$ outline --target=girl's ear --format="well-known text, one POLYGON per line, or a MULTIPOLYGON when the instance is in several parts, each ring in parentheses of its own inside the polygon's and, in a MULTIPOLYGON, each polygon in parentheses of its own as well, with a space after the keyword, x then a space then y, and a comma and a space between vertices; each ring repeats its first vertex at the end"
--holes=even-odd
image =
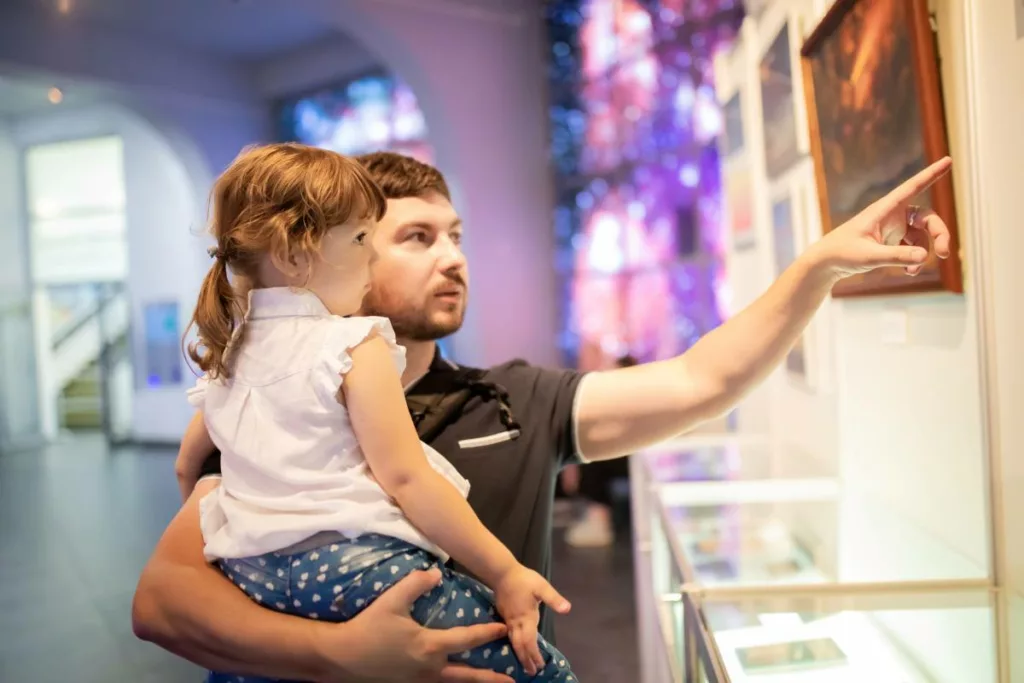
POLYGON ((305 250, 285 244, 275 244, 270 253, 270 259, 273 266, 281 273, 289 278, 307 277, 312 264, 305 250))

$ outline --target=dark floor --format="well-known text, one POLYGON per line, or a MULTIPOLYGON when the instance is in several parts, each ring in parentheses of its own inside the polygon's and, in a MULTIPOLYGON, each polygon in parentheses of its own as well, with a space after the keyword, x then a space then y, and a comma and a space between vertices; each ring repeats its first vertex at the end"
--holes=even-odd
MULTIPOLYGON (((152 450, 124 450, 109 455, 98 441, 87 440, 54 446, 41 453, 0 454, 0 683, 184 683, 202 680, 198 668, 132 636, 129 608, 137 577, 160 533, 178 505, 171 453, 152 450)), ((558 620, 558 643, 584 683, 599 681, 630 682, 639 678, 630 550, 627 539, 620 540, 613 549, 581 551, 556 541, 554 584, 574 603, 573 613, 558 620)))

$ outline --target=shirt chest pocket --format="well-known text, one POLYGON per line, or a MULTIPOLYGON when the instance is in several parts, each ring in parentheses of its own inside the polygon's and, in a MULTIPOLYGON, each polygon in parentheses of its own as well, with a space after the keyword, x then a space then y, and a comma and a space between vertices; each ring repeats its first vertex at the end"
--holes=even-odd
POLYGON ((477 515, 486 526, 493 531, 502 528, 502 520, 513 512, 515 502, 519 494, 524 465, 523 436, 514 437, 499 428, 493 431, 489 430, 479 437, 460 439, 448 459, 457 470, 470 482, 469 501, 477 515))
POLYGON ((460 451, 465 451, 473 449, 478 449, 514 441, 520 437, 520 429, 498 431, 488 435, 458 440, 458 446, 460 451))

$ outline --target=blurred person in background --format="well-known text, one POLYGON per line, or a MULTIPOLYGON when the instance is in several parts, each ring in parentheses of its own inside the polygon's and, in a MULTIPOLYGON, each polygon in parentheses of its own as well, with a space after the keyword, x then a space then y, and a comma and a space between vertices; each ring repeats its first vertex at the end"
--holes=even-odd
MULTIPOLYGON (((605 547, 614 544, 616 533, 615 505, 619 497, 616 493, 617 486, 629 480, 629 463, 623 457, 567 467, 563 473, 563 484, 569 493, 575 492, 584 506, 581 518, 573 522, 567 530, 565 536, 566 543, 574 547, 605 547)), ((639 363, 632 355, 625 355, 615 360, 615 368, 633 367, 639 363)))

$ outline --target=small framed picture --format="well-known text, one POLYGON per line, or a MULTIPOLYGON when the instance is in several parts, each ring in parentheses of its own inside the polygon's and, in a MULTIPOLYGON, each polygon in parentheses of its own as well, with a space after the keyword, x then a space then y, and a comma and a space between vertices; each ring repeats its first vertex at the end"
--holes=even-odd
POLYGON ((817 638, 813 639, 737 648, 736 653, 744 672, 750 674, 769 674, 796 673, 805 670, 846 666, 847 656, 832 638, 817 638))
MULTIPOLYGON (((774 272, 776 278, 795 261, 797 256, 806 246, 804 239, 806 232, 803 219, 804 213, 800 194, 790 182, 782 183, 772 195, 770 215, 774 272)), ((801 382, 808 385, 812 383, 808 356, 812 351, 808 342, 809 331, 804 331, 787 354, 784 364, 788 373, 801 382)))

